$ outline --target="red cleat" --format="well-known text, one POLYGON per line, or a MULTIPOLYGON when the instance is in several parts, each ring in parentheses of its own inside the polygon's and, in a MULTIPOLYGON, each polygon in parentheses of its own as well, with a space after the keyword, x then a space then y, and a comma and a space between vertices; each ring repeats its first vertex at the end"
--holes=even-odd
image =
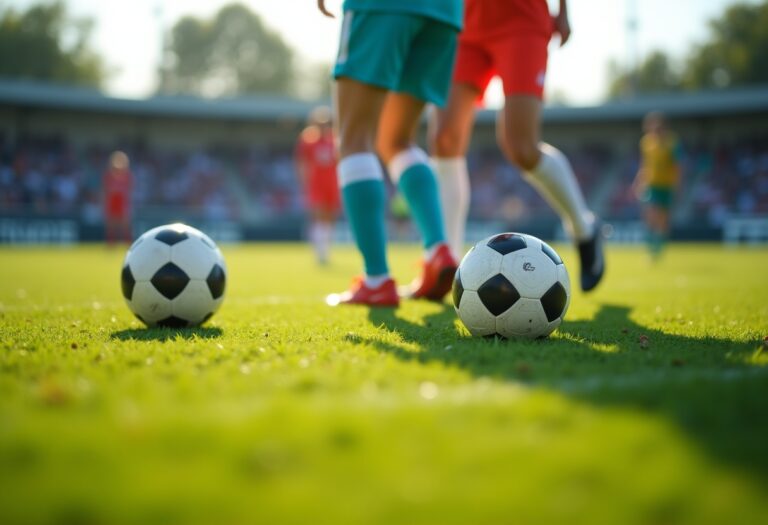
POLYGON ((360 277, 356 277, 353 281, 350 290, 339 294, 332 294, 326 297, 326 303, 331 306, 336 306, 340 304, 354 304, 365 305, 375 307, 395 307, 399 306, 399 298, 394 280, 390 278, 385 281, 379 286, 375 288, 370 288, 366 286, 364 278, 360 277))
POLYGON ((442 301, 445 295, 451 290, 454 277, 458 265, 451 252, 448 244, 441 244, 429 260, 424 261, 422 276, 416 279, 411 283, 409 291, 407 295, 412 298, 418 299, 423 298, 434 301, 442 301))

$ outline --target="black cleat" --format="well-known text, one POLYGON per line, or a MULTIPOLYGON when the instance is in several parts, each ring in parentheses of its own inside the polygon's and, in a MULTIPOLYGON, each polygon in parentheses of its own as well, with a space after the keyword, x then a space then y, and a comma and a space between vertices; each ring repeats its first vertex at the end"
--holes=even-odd
POLYGON ((605 262, 603 248, 603 241, 602 224, 596 220, 593 237, 586 241, 578 242, 578 249, 580 258, 581 268, 580 282, 582 290, 586 292, 590 291, 596 287, 602 279, 605 268, 605 262))

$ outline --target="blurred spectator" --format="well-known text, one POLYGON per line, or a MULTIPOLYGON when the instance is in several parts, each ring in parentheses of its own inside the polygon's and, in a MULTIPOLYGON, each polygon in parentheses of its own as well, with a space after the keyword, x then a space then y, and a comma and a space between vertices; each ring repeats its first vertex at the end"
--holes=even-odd
POLYGON ((132 239, 131 224, 131 198, 133 186, 133 176, 129 168, 130 164, 127 155, 121 151, 115 151, 110 156, 109 165, 103 176, 104 206, 106 240, 109 245, 121 241, 129 243, 132 239))

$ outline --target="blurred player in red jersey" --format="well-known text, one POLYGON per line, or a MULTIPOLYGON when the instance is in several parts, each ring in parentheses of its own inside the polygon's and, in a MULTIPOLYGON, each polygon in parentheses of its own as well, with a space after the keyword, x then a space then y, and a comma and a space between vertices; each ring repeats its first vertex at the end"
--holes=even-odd
POLYGON ((593 289, 603 277, 604 265, 599 223, 587 207, 577 180, 565 155, 554 147, 539 140, 543 92, 548 55, 548 44, 554 32, 559 33, 561 46, 571 36, 565 0, 560 0, 559 14, 551 17, 546 0, 465 0, 464 29, 460 36, 455 68, 447 106, 436 112, 430 133, 433 161, 439 182, 447 236, 456 257, 463 255, 464 229, 468 212, 470 189, 465 156, 470 142, 476 104, 482 97, 491 79, 497 75, 501 77, 505 96, 505 104, 497 119, 497 141, 506 158, 519 168, 526 180, 534 186, 560 216, 566 229, 576 243, 581 261, 581 286, 584 291, 593 289))
POLYGON ((110 245, 116 242, 131 242, 132 238, 131 225, 131 195, 133 184, 133 178, 129 168, 129 160, 126 154, 121 151, 115 151, 110 157, 109 166, 103 177, 105 213, 106 241, 110 245))
POLYGON ((310 115, 308 125, 300 135, 295 154, 297 169, 306 197, 306 202, 310 215, 309 237, 319 263, 325 265, 328 261, 333 230, 340 208, 340 199, 336 168, 337 163, 333 133, 331 123, 331 112, 329 108, 323 106, 313 109, 310 115))

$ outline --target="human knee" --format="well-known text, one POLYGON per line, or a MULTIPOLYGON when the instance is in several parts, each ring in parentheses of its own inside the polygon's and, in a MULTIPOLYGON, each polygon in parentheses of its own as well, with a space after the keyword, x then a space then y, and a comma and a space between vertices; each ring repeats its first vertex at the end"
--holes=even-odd
POLYGON ((511 142, 507 141, 500 144, 500 147, 507 157, 509 161, 523 171, 531 171, 538 165, 541 154, 537 144, 532 142, 520 141, 511 142))
POLYGON ((362 129, 354 129, 350 127, 343 127, 340 129, 339 146, 339 153, 342 158, 354 154, 368 152, 373 152, 374 146, 373 133, 368 130, 362 129))
POLYGON ((378 136, 376 143, 376 152, 385 164, 391 160, 402 151, 409 149, 412 145, 411 140, 406 138, 398 138, 384 137, 378 136))
POLYGON ((433 156, 447 158, 460 156, 464 155, 465 143, 465 139, 460 132, 448 126, 438 126, 432 140, 431 148, 433 156))

